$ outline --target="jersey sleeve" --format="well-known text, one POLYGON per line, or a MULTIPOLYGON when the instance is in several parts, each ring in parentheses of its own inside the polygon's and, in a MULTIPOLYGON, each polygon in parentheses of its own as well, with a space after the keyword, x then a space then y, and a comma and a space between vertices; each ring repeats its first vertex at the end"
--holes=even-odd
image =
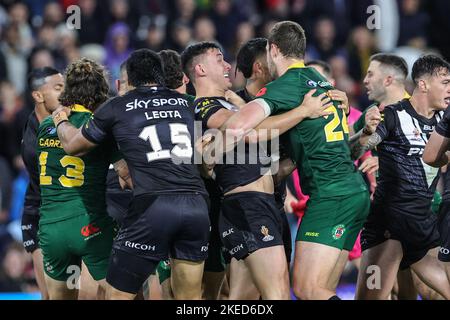
POLYGON ((94 113, 92 118, 82 127, 82 133, 85 138, 90 141, 96 144, 99 144, 109 136, 112 130, 112 126, 115 120, 114 113, 112 109, 113 105, 109 102, 106 102, 94 113))
POLYGON ((438 134, 446 138, 450 138, 450 108, 447 108, 444 113, 443 118, 438 124, 435 129, 438 134))
POLYGON ((391 133, 395 130, 395 115, 394 111, 390 108, 385 108, 383 113, 382 114, 382 120, 378 126, 376 132, 381 138, 382 141, 392 134, 391 133))
POLYGON ((207 124, 210 117, 224 107, 218 102, 212 99, 201 99, 203 100, 199 100, 195 101, 195 116, 196 120, 201 121, 203 126, 203 128, 208 128, 207 124))
MULTIPOLYGON (((298 93, 300 88, 298 83, 294 83, 291 81, 287 81, 283 79, 278 79, 264 87, 260 90, 256 96, 255 102, 259 103, 264 109, 266 116, 274 114, 282 113, 290 110, 300 105, 303 100, 303 95, 298 93)), ((302 94, 306 94, 309 90, 304 90, 306 91, 302 94)))
POLYGON ((365 124, 365 117, 367 110, 367 108, 353 125, 354 132, 357 133, 364 128, 365 124))

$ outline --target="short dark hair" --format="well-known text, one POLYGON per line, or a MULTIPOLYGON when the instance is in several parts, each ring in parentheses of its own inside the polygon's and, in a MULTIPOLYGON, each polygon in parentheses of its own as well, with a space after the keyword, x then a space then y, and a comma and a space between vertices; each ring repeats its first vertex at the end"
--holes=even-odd
POLYGON ((332 70, 330 64, 324 61, 320 60, 312 60, 305 63, 305 66, 312 66, 314 65, 322 67, 327 76, 331 76, 332 72, 332 70))
POLYGON ((64 90, 59 98, 60 103, 64 106, 70 107, 75 104, 79 104, 94 112, 103 102, 105 102, 108 98, 109 85, 106 77, 106 73, 103 66, 92 60, 85 58, 83 58, 70 64, 67 68, 65 74, 65 86, 64 90))
POLYGON ((194 59, 199 56, 205 53, 211 49, 218 49, 222 51, 220 46, 214 42, 204 41, 205 42, 200 42, 189 46, 182 52, 181 57, 182 64, 184 72, 189 77, 191 81, 194 81, 193 76, 193 71, 194 59))
POLYGON ((168 88, 172 89, 176 89, 183 85, 183 78, 184 74, 183 73, 181 61, 181 57, 176 51, 172 50, 162 50, 158 53, 163 63, 163 68, 165 76, 165 83, 168 88))
POLYGON ((419 78, 420 78, 426 75, 429 76, 437 75, 441 70, 446 69, 448 74, 450 71, 450 64, 444 59, 436 55, 426 55, 421 57, 414 63, 412 71, 412 79, 417 86, 419 78))
POLYGON ((401 57, 393 54, 383 53, 377 53, 379 54, 372 55, 370 59, 370 62, 375 61, 379 62, 381 64, 392 67, 399 71, 404 77, 406 79, 408 75, 408 66, 406 60, 401 57))
POLYGON ((138 87, 147 84, 155 83, 157 84, 164 85, 164 75, 162 63, 161 59, 157 53, 152 50, 148 49, 140 49, 133 52, 128 59, 126 64, 126 68, 128 76, 128 81, 130 85, 134 87, 138 87))
POLYGON ((303 59, 305 55, 306 45, 306 38, 304 29, 297 23, 290 21, 283 21, 275 24, 269 33, 268 38, 269 45, 274 44, 278 47, 280 51, 285 57, 298 58, 303 59))
POLYGON ((236 69, 240 70, 246 79, 250 78, 252 74, 253 70, 253 65, 256 59, 262 55, 266 54, 267 39, 263 38, 254 38, 245 43, 239 50, 237 54, 236 61, 236 69))
POLYGON ((45 67, 41 68, 34 69, 29 73, 28 78, 28 82, 29 86, 32 91, 38 90, 41 86, 45 85, 47 77, 55 75, 60 73, 59 71, 52 67, 45 67))

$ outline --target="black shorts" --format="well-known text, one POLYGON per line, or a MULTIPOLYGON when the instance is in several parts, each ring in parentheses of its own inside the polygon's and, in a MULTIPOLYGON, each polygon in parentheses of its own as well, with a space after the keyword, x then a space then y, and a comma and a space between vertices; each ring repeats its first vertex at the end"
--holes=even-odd
POLYGON ((106 198, 107 212, 110 217, 113 218, 116 223, 121 226, 129 208, 133 195, 131 191, 121 190, 107 190, 106 194, 106 198))
POLYGON ((377 203, 372 204, 368 218, 361 233, 361 245, 362 251, 369 249, 380 244, 389 239, 396 240, 401 243, 403 251, 403 258, 400 265, 400 269, 403 270, 422 259, 430 249, 437 247, 439 244, 438 219, 436 214, 432 213, 431 206, 426 205, 430 202, 425 199, 417 199, 416 201, 412 200, 407 209, 403 206, 389 205, 377 203), (416 214, 412 212, 411 208, 415 208, 416 214))
POLYGON ((208 213, 208 206, 204 195, 198 194, 182 194, 176 193, 169 195, 146 195, 135 197, 132 201, 129 212, 123 221, 122 226, 113 244, 113 248, 107 275, 107 282, 117 289, 125 292, 136 293, 161 260, 166 260, 170 257, 176 259, 192 261, 204 261, 208 254, 208 244, 210 233, 210 223, 208 213))
POLYGON ((440 207, 438 221, 440 236, 440 245, 441 247, 438 255, 438 259, 443 262, 450 262, 450 201, 443 201, 440 207))
POLYGON ((225 263, 224 259, 222 255, 222 243, 220 237, 218 224, 219 224, 220 209, 221 205, 220 199, 210 199, 210 205, 209 214, 211 226, 211 230, 209 243, 208 254, 204 269, 205 272, 221 272, 225 271, 225 263))
POLYGON ((283 227, 283 223, 278 209, 277 209, 273 195, 259 192, 241 192, 243 193, 234 194, 227 196, 223 199, 222 213, 219 220, 219 229, 222 242, 230 255, 238 260, 244 259, 253 252, 259 249, 281 245, 283 245, 282 231, 283 227))
POLYGON ((289 264, 291 260, 292 248, 292 243, 291 232, 288 219, 284 209, 284 207, 282 208, 278 208, 279 210, 280 217, 282 221, 282 237, 288 265, 289 264))
POLYGON ((158 195, 147 195, 135 197, 132 201, 129 214, 125 218, 122 226, 113 244, 113 248, 135 255, 159 261, 170 258, 192 261, 201 261, 206 259, 208 254, 208 245, 210 233, 210 222, 208 214, 208 206, 204 196, 200 194, 191 194, 158 195))
POLYGON ((28 253, 32 253, 39 248, 39 236, 38 238, 39 222, 40 216, 38 215, 23 214, 21 224, 22 233, 23 245, 25 249, 28 253))

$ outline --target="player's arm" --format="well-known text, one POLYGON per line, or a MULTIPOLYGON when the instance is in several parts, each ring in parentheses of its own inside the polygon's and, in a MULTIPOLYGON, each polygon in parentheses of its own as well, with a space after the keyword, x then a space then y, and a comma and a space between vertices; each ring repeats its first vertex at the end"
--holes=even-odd
POLYGON ((431 135, 425 148, 423 156, 423 161, 429 165, 433 167, 442 167, 448 164, 450 160, 450 153, 446 151, 450 150, 450 110, 448 107, 444 113, 443 119, 439 122, 434 131, 431 135))
MULTIPOLYGON (((356 134, 350 138, 350 147, 352 159, 356 160, 363 156, 367 151, 373 149, 382 142, 384 138, 388 135, 391 128, 393 119, 390 118, 390 116, 385 117, 385 120, 382 125, 378 126, 381 120, 381 115, 379 109, 376 107, 371 107, 367 112, 365 117, 366 123, 365 127, 356 134)), ((390 112, 385 115, 390 115, 390 112)))
POLYGON ((69 155, 77 156, 81 156, 85 154, 90 150, 96 146, 96 145, 84 137, 81 131, 81 128, 77 128, 68 122, 68 117, 70 114, 70 109, 64 107, 60 107, 54 111, 52 115, 55 126, 57 129, 57 133, 65 152, 69 155))
POLYGON ((450 161, 449 153, 448 150, 450 150, 450 138, 446 138, 446 137, 440 134, 436 130, 432 134, 427 144, 426 145, 425 150, 423 156, 423 161, 430 166, 438 168, 447 165, 450 161))
POLYGON ((127 164, 125 160, 121 159, 122 160, 116 161, 113 165, 114 169, 117 174, 119 178, 119 182, 121 186, 122 189, 127 189, 125 188, 133 189, 133 184, 131 176, 129 172, 129 169, 127 164))
POLYGON ((326 92, 316 97, 312 96, 316 93, 316 90, 312 90, 305 96, 303 102, 297 107, 284 113, 277 115, 268 117, 255 128, 256 132, 256 135, 249 134, 249 142, 256 143, 257 141, 271 140, 283 134, 307 118, 313 119, 332 114, 330 111, 325 111, 333 104, 326 92))
POLYGON ((296 165, 292 160, 291 158, 286 158, 281 160, 280 159, 278 172, 273 176, 274 180, 274 183, 277 184, 284 180, 285 179, 296 169, 296 165))

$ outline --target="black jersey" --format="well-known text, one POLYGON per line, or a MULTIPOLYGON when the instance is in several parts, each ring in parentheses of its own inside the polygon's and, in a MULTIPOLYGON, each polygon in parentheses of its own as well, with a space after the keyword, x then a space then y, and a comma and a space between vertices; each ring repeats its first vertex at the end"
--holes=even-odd
POLYGON ((36 151, 37 141, 37 134, 39 126, 39 122, 34 110, 30 115, 23 131, 23 136, 21 146, 21 153, 24 163, 29 175, 29 182, 25 197, 24 210, 23 214, 34 215, 38 216, 41 198, 40 194, 39 183, 38 160, 36 151))
MULTIPOLYGON (((257 180, 269 170, 265 165, 270 165, 270 159, 264 157, 264 154, 258 152, 258 146, 252 146, 241 141, 234 149, 223 155, 222 162, 215 165, 214 170, 216 175, 216 179, 224 194, 237 187, 249 184, 257 180), (254 151, 259 154, 253 154, 252 151, 254 151)), ((197 120, 202 121, 203 130, 208 130, 207 124, 210 117, 221 109, 227 109, 233 111, 239 111, 237 107, 229 103, 222 97, 209 97, 195 100, 194 104, 195 108, 195 116, 197 120)))
POLYGON ((199 192, 206 195, 205 189, 197 167, 194 163, 193 141, 194 133, 194 116, 184 96, 174 91, 161 86, 142 86, 131 91, 121 97, 113 98, 100 107, 91 120, 83 127, 82 132, 85 138, 97 144, 108 138, 114 138, 118 145, 122 154, 128 165, 134 186, 134 196, 145 194, 157 194, 179 192, 184 193, 199 192))
POLYGON ((256 97, 252 97, 245 87, 243 89, 236 91, 236 94, 239 96, 247 103, 253 100, 256 97))
MULTIPOLYGON (((443 118, 436 127, 436 133, 446 138, 450 139, 450 108, 447 108, 444 113, 443 118)), ((450 168, 448 167, 446 172, 444 176, 444 191, 442 197, 444 202, 445 201, 450 201, 450 171, 449 173, 450 168)))
MULTIPOLYGON (((286 196, 286 179, 283 179, 274 184, 274 193, 275 199, 280 210, 284 210, 284 203, 286 196)), ((286 148, 284 146, 287 138, 288 140, 288 135, 284 134, 284 135, 280 137, 279 152, 279 159, 275 160, 278 161, 288 157, 286 148)), ((235 93, 239 96, 247 103, 253 100, 255 97, 252 96, 245 87, 235 93)), ((269 151, 272 149, 270 145, 270 140, 267 149, 269 151)))
POLYGON ((443 116, 443 112, 437 112, 430 120, 417 113, 408 100, 404 100, 396 104, 384 108, 384 119, 378 127, 376 132, 380 135, 382 141, 377 148, 380 164, 379 175, 374 201, 382 205, 405 208, 412 208, 421 204, 420 208, 430 205, 437 184, 438 170, 424 163, 422 157, 425 146, 432 132, 443 116))

